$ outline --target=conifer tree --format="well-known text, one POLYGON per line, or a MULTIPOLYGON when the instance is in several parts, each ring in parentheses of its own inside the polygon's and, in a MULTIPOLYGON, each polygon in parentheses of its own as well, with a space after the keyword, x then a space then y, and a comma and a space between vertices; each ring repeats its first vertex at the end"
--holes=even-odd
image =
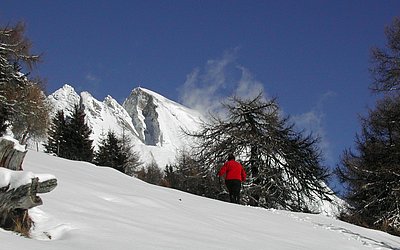
POLYGON ((97 150, 94 155, 94 163, 101 166, 106 166, 111 167, 130 176, 133 176, 135 172, 137 167, 141 164, 138 154, 134 152, 132 152, 130 143, 127 138, 118 138, 116 134, 112 131, 108 131, 107 135, 101 140, 97 150))
POLYGON ((81 105, 75 104, 70 118, 67 122, 66 137, 66 158, 76 160, 91 162, 93 159, 93 145, 92 147, 93 140, 89 139, 92 132, 88 125, 86 124, 85 119, 85 114, 83 108, 79 106, 81 105))
POLYGON ((48 136, 47 143, 44 145, 47 153, 51 153, 60 157, 66 158, 66 130, 67 126, 63 110, 59 110, 56 114, 54 118, 52 120, 50 127, 48 131, 48 136))
POLYGON ((162 183, 163 177, 163 171, 160 169, 155 161, 152 162, 147 164, 138 171, 136 172, 137 178, 138 178, 148 183, 152 184, 159 185, 162 183))
POLYGON ((124 172, 124 166, 127 157, 123 154, 121 141, 118 139, 114 132, 109 131, 104 139, 101 140, 98 149, 95 153, 95 157, 94 160, 95 164, 102 166, 107 166, 115 169, 121 172, 124 172))
POLYGON ((126 134, 124 129, 122 134, 121 141, 121 146, 122 156, 124 164, 124 173, 130 176, 134 176, 136 171, 139 166, 143 164, 140 159, 140 157, 139 153, 133 150, 133 146, 131 140, 126 134))
POLYGON ((46 152, 51 153, 63 158, 74 160, 86 161, 91 162, 93 158, 93 150, 92 141, 90 138, 91 130, 85 122, 85 114, 78 104, 76 104, 70 117, 69 116, 65 117, 62 110, 58 111, 55 117, 53 118, 52 123, 48 132, 48 142, 45 144, 46 152))

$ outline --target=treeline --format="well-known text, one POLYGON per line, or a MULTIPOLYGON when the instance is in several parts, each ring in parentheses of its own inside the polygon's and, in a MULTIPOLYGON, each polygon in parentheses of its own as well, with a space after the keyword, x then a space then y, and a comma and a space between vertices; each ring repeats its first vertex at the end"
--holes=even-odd
POLYGON ((139 154, 133 151, 131 142, 128 137, 124 136, 120 139, 113 130, 108 131, 107 134, 103 134, 97 150, 94 150, 93 142, 90 138, 92 132, 85 120, 85 113, 83 109, 79 104, 75 104, 70 116, 66 116, 63 110, 59 110, 51 121, 51 125, 48 131, 47 143, 45 145, 45 152, 67 159, 91 162, 99 166, 105 166, 113 168, 121 172, 131 176, 135 176, 136 168, 141 164, 139 154))
POLYGON ((248 173, 248 179, 243 186, 242 203, 247 205, 307 212, 314 212, 309 205, 316 200, 329 200, 331 193, 325 184, 331 174, 337 174, 346 187, 344 197, 350 206, 341 214, 341 219, 360 225, 381 230, 400 236, 400 19, 396 18, 391 25, 386 28, 387 47, 383 49, 373 48, 371 70, 373 80, 371 90, 381 96, 375 108, 369 110, 369 114, 361 118, 361 132, 356 135, 355 149, 346 149, 334 173, 330 173, 322 163, 317 137, 296 130, 288 117, 283 117, 276 100, 268 100, 261 95, 248 99, 233 97, 224 104, 224 116, 213 115, 208 123, 203 123, 200 131, 195 132, 183 131, 195 141, 189 150, 182 150, 178 155, 175 163, 167 166, 162 171, 155 162, 142 165, 138 153, 132 151, 132 144, 124 136, 120 137, 111 130, 104 134, 96 151, 90 138, 91 130, 85 123, 85 114, 78 103, 68 116, 60 110, 53 119, 49 119, 49 109, 40 79, 30 78, 28 73, 20 73, 31 70, 40 57, 30 53, 30 41, 24 37, 23 25, 19 24, 14 27, 0 28, 0 136, 8 129, 23 143, 30 137, 47 137, 46 152, 69 159, 93 162, 98 165, 111 167, 131 176, 136 176, 150 183, 167 186, 202 196, 225 200, 226 196, 223 183, 215 175, 230 153, 236 155, 248 173))

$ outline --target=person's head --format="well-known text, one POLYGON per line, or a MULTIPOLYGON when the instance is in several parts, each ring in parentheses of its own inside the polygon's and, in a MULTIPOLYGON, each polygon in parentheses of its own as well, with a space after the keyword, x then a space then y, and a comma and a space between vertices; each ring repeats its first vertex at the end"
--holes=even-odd
POLYGON ((235 156, 233 154, 229 154, 228 157, 228 161, 231 160, 235 160, 235 156))

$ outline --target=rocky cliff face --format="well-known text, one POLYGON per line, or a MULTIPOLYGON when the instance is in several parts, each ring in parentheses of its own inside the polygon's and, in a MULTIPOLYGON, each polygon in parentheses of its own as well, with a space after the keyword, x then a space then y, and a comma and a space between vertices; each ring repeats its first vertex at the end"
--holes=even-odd
POLYGON ((128 113, 132 119, 133 125, 138 132, 138 137, 144 144, 149 145, 155 146, 160 145, 161 147, 163 141, 162 137, 162 133, 160 129, 160 125, 158 119, 157 105, 153 96, 140 88, 135 88, 131 93, 129 97, 124 101, 123 106, 128 113))
POLYGON ((124 101, 123 106, 132 119, 132 123, 139 135, 139 137, 144 144, 151 146, 155 146, 167 148, 181 148, 188 144, 188 139, 182 134, 182 129, 191 130, 196 130, 200 128, 201 120, 205 120, 200 113, 196 111, 183 106, 160 95, 152 91, 141 88, 135 88, 131 93, 129 97, 124 101))

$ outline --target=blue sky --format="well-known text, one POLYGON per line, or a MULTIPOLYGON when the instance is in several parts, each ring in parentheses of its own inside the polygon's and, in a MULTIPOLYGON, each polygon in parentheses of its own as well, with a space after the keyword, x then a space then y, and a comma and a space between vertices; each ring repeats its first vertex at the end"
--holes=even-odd
POLYGON ((211 106, 234 93, 249 94, 261 88, 269 97, 276 97, 284 113, 291 116, 299 126, 312 130, 323 138, 321 144, 327 164, 333 167, 344 149, 354 146, 355 135, 359 130, 359 115, 366 113, 368 106, 373 108, 375 97, 368 89, 371 79, 368 69, 370 48, 374 46, 383 47, 385 43, 384 29, 400 11, 400 1, 391 0, 283 1, 257 1, 213 0, 205 1, 179 0, 161 1, 51 0, 21 1, 3 0, 0 5, 0 21, 2 25, 24 20, 27 26, 27 35, 33 42, 33 51, 43 54, 43 61, 34 72, 47 80, 49 94, 68 82, 79 91, 90 91, 99 101, 109 94, 121 103, 134 87, 141 86, 162 94, 166 97, 192 107, 211 106))

